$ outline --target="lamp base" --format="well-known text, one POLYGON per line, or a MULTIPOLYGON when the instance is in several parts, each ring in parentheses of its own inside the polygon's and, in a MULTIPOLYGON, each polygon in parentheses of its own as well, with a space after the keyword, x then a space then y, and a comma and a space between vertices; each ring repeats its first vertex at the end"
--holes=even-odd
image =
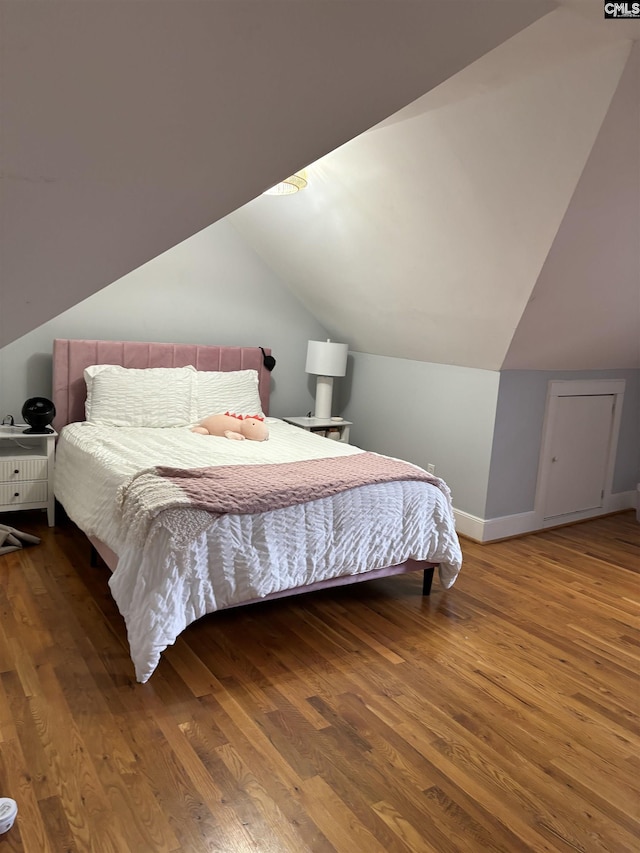
POLYGON ((315 407, 315 418, 329 419, 331 416, 333 377, 323 376, 317 376, 315 407))
POLYGON ((23 430, 23 434, 49 434, 55 431, 51 428, 47 426, 45 427, 41 427, 39 428, 35 427, 31 427, 23 430))

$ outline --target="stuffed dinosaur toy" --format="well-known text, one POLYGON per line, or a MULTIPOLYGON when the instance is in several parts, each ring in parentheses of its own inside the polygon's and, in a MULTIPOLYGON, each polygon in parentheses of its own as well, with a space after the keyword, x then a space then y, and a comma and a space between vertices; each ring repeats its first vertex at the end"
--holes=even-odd
POLYGON ((192 431, 197 434, 218 436, 233 440, 242 440, 265 441, 269 436, 268 428, 262 416, 249 416, 239 415, 228 413, 211 415, 201 421, 192 431))

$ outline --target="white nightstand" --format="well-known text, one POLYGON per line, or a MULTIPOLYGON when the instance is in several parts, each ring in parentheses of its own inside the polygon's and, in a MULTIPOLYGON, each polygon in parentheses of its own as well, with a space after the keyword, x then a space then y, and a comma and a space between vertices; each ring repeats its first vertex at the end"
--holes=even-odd
POLYGON ((284 417, 283 420, 288 423, 327 438, 337 440, 343 443, 349 443, 350 427, 353 423, 342 419, 306 417, 284 417))
POLYGON ((53 481, 55 442, 57 436, 56 432, 24 434, 27 424, 12 426, 0 426, 0 512, 5 512, 43 508, 47 510, 47 518, 49 526, 53 526, 55 522, 55 507, 53 481))

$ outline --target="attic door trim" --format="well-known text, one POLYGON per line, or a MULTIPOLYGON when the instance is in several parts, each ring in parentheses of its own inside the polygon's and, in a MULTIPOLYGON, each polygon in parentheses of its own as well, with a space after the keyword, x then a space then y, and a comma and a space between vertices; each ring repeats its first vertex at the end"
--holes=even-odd
POLYGON ((611 395, 615 397, 613 418, 610 443, 608 451, 603 503, 602 507, 581 511, 563 516, 562 524, 598 516, 614 510, 611 498, 618 439, 626 381, 622 379, 590 379, 586 380, 549 380, 543 425, 534 511, 536 529, 558 526, 558 517, 545 519, 544 515, 549 479, 549 466, 545 463, 549 455, 552 437, 552 427, 555 411, 555 401, 561 396, 582 396, 611 395))

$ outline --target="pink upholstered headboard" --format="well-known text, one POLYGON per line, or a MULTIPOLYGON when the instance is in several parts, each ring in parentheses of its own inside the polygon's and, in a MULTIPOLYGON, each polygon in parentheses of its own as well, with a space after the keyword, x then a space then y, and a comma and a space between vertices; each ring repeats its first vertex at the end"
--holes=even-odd
MULTIPOLYGON (((264 414, 269 412, 270 372, 264 367, 262 350, 258 347, 238 347, 116 341, 54 339, 53 348, 53 399, 56 409, 56 417, 52 425, 58 432, 65 424, 85 420, 84 406, 86 395, 86 388, 83 372, 86 367, 93 364, 115 364, 130 368, 165 367, 178 367, 193 365, 196 369, 206 371, 230 371, 244 369, 254 369, 258 371, 260 396, 264 414)), ((269 356, 270 350, 265 348, 264 352, 269 356)))

